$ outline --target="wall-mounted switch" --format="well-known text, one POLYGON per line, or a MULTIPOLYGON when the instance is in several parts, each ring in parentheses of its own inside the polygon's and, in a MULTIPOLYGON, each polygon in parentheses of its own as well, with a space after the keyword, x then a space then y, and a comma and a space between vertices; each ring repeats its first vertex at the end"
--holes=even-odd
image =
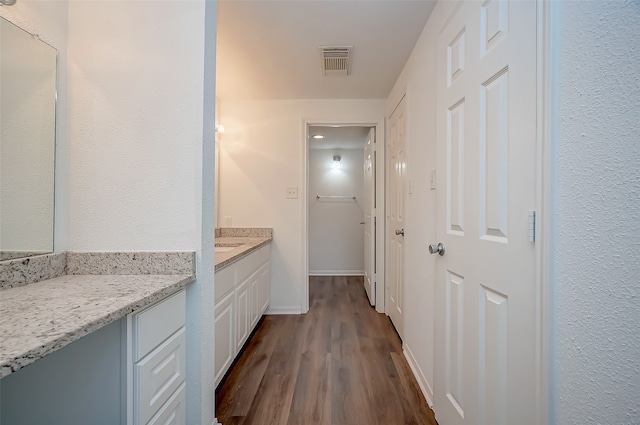
POLYGON ((223 222, 224 227, 232 227, 232 216, 225 216, 223 222))
POLYGON ((298 187, 287 187, 286 190, 286 199, 297 199, 298 197, 298 187))
POLYGON ((437 171, 436 169, 432 169, 430 173, 430 188, 431 190, 435 190, 436 189, 437 177, 437 171))

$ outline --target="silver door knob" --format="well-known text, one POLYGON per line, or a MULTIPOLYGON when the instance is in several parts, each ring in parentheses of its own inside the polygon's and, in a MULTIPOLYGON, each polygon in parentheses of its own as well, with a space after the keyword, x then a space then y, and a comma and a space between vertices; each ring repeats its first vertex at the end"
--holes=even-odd
POLYGON ((443 244, 442 243, 438 243, 437 245, 430 244, 429 246, 429 250, 430 254, 436 254, 436 253, 442 256, 445 254, 445 248, 443 244))
POLYGON ((395 235, 400 235, 404 236, 404 229, 399 229, 401 230, 395 230, 395 235))

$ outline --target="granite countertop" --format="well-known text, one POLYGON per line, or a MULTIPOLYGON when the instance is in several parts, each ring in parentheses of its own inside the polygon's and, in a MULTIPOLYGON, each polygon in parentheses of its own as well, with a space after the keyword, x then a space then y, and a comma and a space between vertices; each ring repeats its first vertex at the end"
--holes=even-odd
POLYGON ((224 237, 216 237, 215 242, 216 247, 214 255, 215 257, 215 271, 218 271, 231 264, 237 261, 264 246, 272 242, 272 236, 256 237, 246 237, 242 236, 236 237, 222 236, 224 237), (221 253, 220 249, 224 249, 221 253))
POLYGON ((60 277, 0 291, 0 378, 6 376, 98 329, 122 318, 128 314, 152 304, 176 292, 196 279, 191 275, 66 275, 60 277))
MULTIPOLYGON (((157 302, 180 290, 195 280, 195 253, 136 252, 114 253, 80 253, 68 252, 0 262, 0 378, 7 376, 98 329, 157 302)), ((272 242, 272 229, 216 229, 215 270, 218 271, 272 242)))
MULTIPOLYGON (((0 292, 0 378, 7 376, 96 330, 120 319, 131 313, 153 304, 180 290, 195 280, 195 257, 193 253, 177 254, 130 253, 123 254, 69 253, 56 256, 67 257, 65 272, 71 272, 75 263, 86 264, 84 269, 75 267, 76 274, 65 274, 34 282, 23 282, 18 286, 6 285, 0 292), (106 269, 119 269, 107 274, 100 274, 96 264, 105 264, 105 257, 111 260, 115 254, 120 262, 106 269), (164 260, 153 270, 149 270, 149 264, 158 264, 158 257, 164 260), (167 262, 167 258, 179 259, 167 262)), ((32 272, 16 271, 16 263, 5 269, 8 276, 25 276, 32 272)), ((36 261, 51 261, 34 259, 21 261, 30 268, 36 261)))

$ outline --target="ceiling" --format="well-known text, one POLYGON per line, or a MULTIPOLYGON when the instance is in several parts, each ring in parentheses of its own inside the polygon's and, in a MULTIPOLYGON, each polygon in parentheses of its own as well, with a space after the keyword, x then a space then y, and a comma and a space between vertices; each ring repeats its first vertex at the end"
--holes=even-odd
POLYGON ((363 149, 367 140, 370 127, 360 126, 309 126, 309 149, 363 149), (315 139, 311 136, 318 134, 325 136, 323 139, 315 139))
POLYGON ((432 0, 220 0, 218 4, 217 55, 217 97, 224 99, 386 99, 411 52, 435 4, 432 0), (319 46, 353 46, 351 72, 350 76, 322 76, 319 46))

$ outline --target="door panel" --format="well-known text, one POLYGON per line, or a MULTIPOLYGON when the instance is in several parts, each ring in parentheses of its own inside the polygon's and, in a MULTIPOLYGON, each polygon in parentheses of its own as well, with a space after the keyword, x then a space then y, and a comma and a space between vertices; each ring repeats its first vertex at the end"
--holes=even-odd
POLYGON ((376 194, 375 177, 375 129, 371 128, 369 132, 367 143, 364 152, 364 221, 364 285, 369 301, 372 306, 376 304, 375 278, 375 228, 374 224, 375 216, 375 198, 376 194))
POLYGON ((387 189, 387 265, 386 272, 387 276, 386 283, 386 311, 400 336, 403 336, 403 284, 404 262, 404 209, 406 178, 406 133, 405 129, 406 113, 405 99, 403 98, 389 118, 389 134, 386 151, 388 160, 387 167, 388 172, 387 189))
POLYGON ((471 425, 536 424, 536 372, 535 257, 534 244, 528 240, 528 212, 535 206, 536 109, 536 1, 510 1, 490 0, 485 2, 460 2, 438 36, 437 126, 438 173, 444 183, 437 193, 437 241, 445 244, 445 256, 438 257, 436 271, 436 322, 444 324, 436 329, 434 403, 437 420, 443 425, 471 425))
POLYGON ((465 104, 464 99, 448 109, 447 122, 447 182, 447 227, 448 231, 461 235, 464 234, 464 174, 464 118, 465 104))
POLYGON ((445 325, 446 340, 444 348, 446 353, 446 363, 445 367, 448 372, 445 390, 448 400, 462 418, 464 415, 464 372, 463 363, 464 359, 463 355, 464 351, 464 291, 464 278, 451 272, 447 272, 446 279, 446 313, 444 325, 445 325))

